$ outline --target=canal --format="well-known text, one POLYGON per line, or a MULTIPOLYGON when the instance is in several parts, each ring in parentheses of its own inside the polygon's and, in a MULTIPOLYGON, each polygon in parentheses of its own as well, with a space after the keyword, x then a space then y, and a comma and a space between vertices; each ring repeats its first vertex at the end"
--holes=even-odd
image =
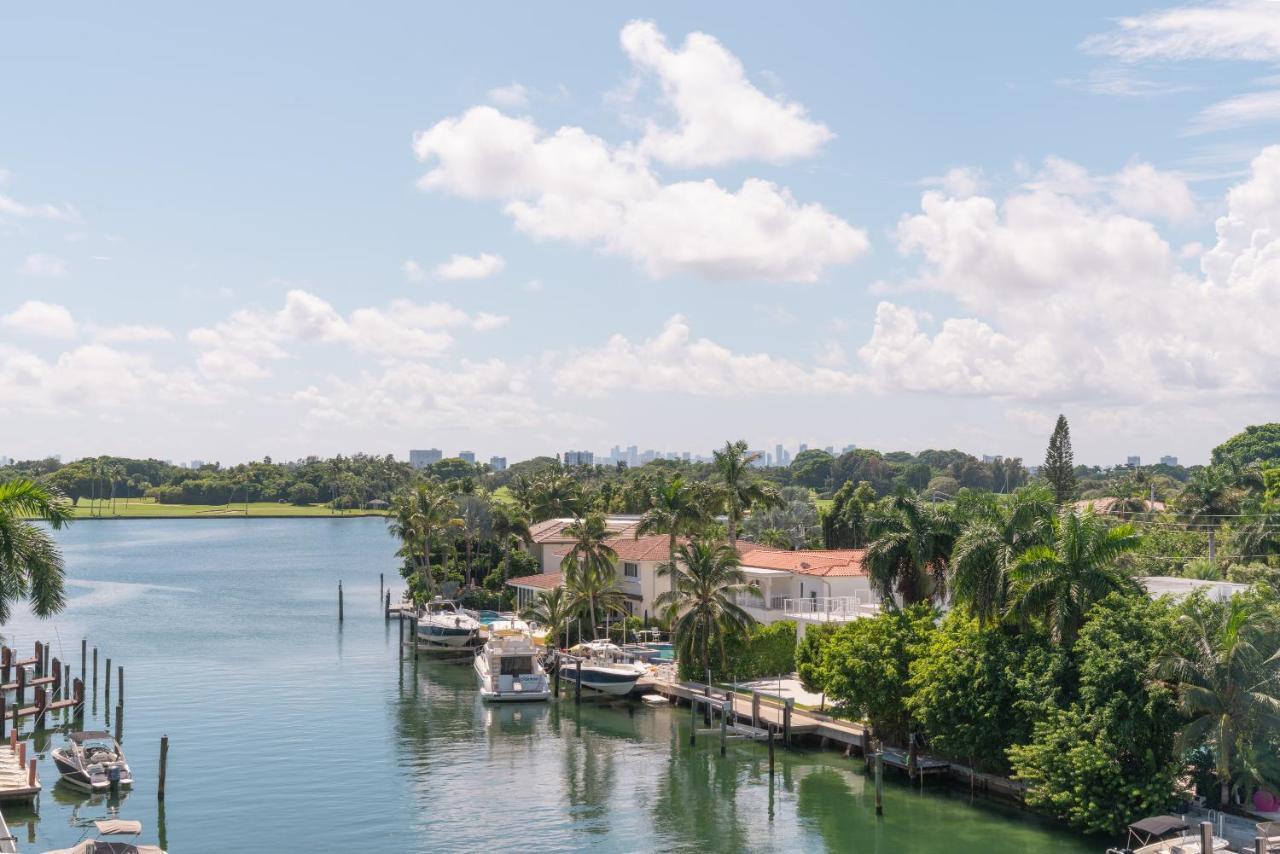
MULTIPOLYGON (((146 842, 161 840, 173 851, 417 851, 491 848, 726 851, 777 850, 884 852, 1092 852, 1100 848, 1024 813, 939 786, 920 792, 889 776, 883 819, 875 818, 872 791, 858 761, 819 751, 780 752, 772 786, 764 747, 735 743, 723 759, 711 744, 688 747, 688 715, 631 704, 602 708, 561 704, 491 708, 479 702, 470 665, 398 662, 395 624, 383 622, 378 596, 378 574, 397 579, 394 543, 379 519, 83 521, 58 534, 67 562, 69 604, 64 614, 45 622, 20 613, 3 630, 23 652, 42 639, 78 672, 80 638, 126 669, 124 744, 138 784, 119 803, 119 816, 144 822, 146 842), (158 805, 155 790, 160 736, 170 738, 167 798, 158 805), (345 588, 345 622, 337 625, 336 589, 340 578, 345 588)), ((39 770, 45 789, 36 811, 4 809, 24 852, 69 846, 82 836, 76 822, 106 814, 109 804, 62 789, 46 749, 63 738, 54 732, 40 753, 39 770)), ((101 677, 86 727, 104 726, 101 677)))

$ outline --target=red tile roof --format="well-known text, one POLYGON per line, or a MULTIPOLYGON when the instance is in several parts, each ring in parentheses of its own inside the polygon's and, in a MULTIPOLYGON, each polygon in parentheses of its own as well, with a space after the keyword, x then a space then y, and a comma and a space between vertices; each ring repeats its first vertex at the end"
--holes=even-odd
POLYGON ((739 543, 742 567, 777 570, 813 576, 832 577, 865 576, 868 572, 863 565, 865 549, 849 549, 792 551, 763 547, 748 543, 739 543))
POLYGON ((505 583, 509 586, 522 587, 537 589, 553 589, 562 585, 564 573, 558 572, 542 573, 510 579, 505 583))
MULTIPOLYGON (((562 534, 563 529, 572 523, 572 519, 561 518, 546 520, 530 526, 530 533, 532 541, 537 544, 573 542, 570 538, 562 534)), ((606 519, 606 530, 614 534, 620 535, 629 534, 639 522, 627 519, 606 519)))
MULTIPOLYGON (((665 535, 648 535, 637 538, 628 533, 621 536, 611 537, 605 541, 616 553, 620 562, 655 561, 667 561, 669 557, 669 538, 665 535)), ((552 551, 554 555, 562 557, 568 554, 570 548, 559 548, 552 551)), ((684 538, 679 538, 677 545, 684 541, 684 538)))

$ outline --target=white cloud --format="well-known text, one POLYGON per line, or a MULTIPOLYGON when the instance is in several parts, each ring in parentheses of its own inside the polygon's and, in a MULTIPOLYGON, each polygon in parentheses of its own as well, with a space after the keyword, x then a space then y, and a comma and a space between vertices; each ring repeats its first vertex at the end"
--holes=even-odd
POLYGON ((1115 175, 1112 180, 1111 197, 1124 211, 1141 215, 1166 218, 1172 221, 1184 221, 1194 217, 1196 206, 1188 185, 1180 176, 1158 170, 1148 163, 1133 163, 1115 175))
POLYGON ((80 223, 80 215, 72 206, 64 204, 60 205, 49 203, 44 203, 32 205, 23 203, 5 194, 0 194, 0 216, 42 219, 67 223, 80 223))
POLYGON ((530 95, 529 91, 523 84, 513 83, 506 86, 496 87, 489 90, 487 96, 490 101, 503 107, 512 108, 521 108, 528 105, 530 95))
POLYGON ((457 254, 452 255, 449 260, 438 265, 433 272, 436 277, 447 280, 481 279, 490 277, 502 271, 506 263, 500 256, 485 253, 475 256, 457 254))
POLYGON ((172 340, 174 336, 170 331, 161 327, 129 324, 102 328, 95 328, 93 332, 94 340, 99 343, 136 343, 172 340))
POLYGON ((284 306, 276 312, 241 309, 216 326, 194 329, 187 336, 201 351, 196 363, 202 373, 210 378, 234 382, 260 378, 268 374, 267 364, 291 356, 287 345, 298 343, 344 344, 359 352, 386 359, 425 358, 440 355, 454 343, 450 329, 467 328, 482 332, 498 328, 508 322, 506 317, 484 313, 473 316, 446 303, 418 304, 408 300, 393 300, 387 308, 363 307, 344 318, 328 301, 306 291, 295 289, 287 293, 284 306))
POLYGON ((1143 15, 1120 18, 1114 31, 1095 35, 1085 40, 1082 47, 1090 52, 1117 57, 1125 61, 1215 59, 1274 61, 1280 58, 1280 13, 1272 0, 1224 0, 1220 2, 1160 9, 1143 15))
POLYGON ((579 127, 565 126, 548 135, 530 119, 510 117, 489 106, 477 106, 415 135, 414 152, 429 168, 418 186, 470 198, 500 200, 517 227, 534 238, 584 244, 634 261, 655 278, 685 273, 720 279, 748 278, 784 281, 814 281, 831 265, 849 262, 869 249, 866 234, 819 205, 798 203, 787 189, 761 179, 747 178, 735 192, 707 180, 664 183, 649 165, 651 156, 681 161, 683 146, 694 144, 708 163, 751 157, 774 160, 806 153, 827 129, 806 121, 798 107, 776 103, 729 73, 725 61, 741 72, 736 60, 709 37, 692 37, 681 52, 671 52, 651 25, 633 23, 623 33, 636 61, 662 75, 682 123, 678 132, 650 127, 642 141, 615 146, 579 127), (736 91, 746 105, 720 105, 725 114, 706 112, 707 86, 725 98, 736 91), (709 82, 697 83, 702 74, 711 74, 709 82))
POLYGON ((657 75, 665 100, 676 113, 677 127, 667 129, 650 121, 639 148, 655 159, 679 167, 715 166, 742 160, 786 161, 814 154, 835 135, 824 125, 809 119, 803 105, 780 101, 761 92, 747 78, 741 62, 712 36, 697 31, 688 35, 681 49, 673 50, 653 22, 633 21, 622 29, 620 38, 623 49, 638 69, 657 75))
POLYGON ((1252 124, 1280 121, 1280 90, 1272 90, 1239 95, 1213 104, 1203 109, 1192 122, 1188 130, 1190 134, 1201 134, 1236 128, 1252 124))
POLYGON ((67 271, 66 263, 62 258, 40 253, 34 253, 26 256, 19 272, 27 275, 52 278, 63 277, 67 271))
POLYGON ((829 339, 820 343, 815 349, 815 360, 819 365, 832 368, 844 367, 848 362, 847 354, 842 344, 834 339, 829 339))
POLYGON ((1118 97, 1146 97, 1182 93, 1198 90, 1197 86, 1185 83, 1157 80, 1135 76, 1128 68, 1102 68, 1093 70, 1084 78, 1062 78, 1055 82, 1059 85, 1103 95, 1118 97))
POLYGON ((556 391, 571 396, 598 397, 619 390, 718 396, 745 396, 758 393, 799 394, 827 394, 851 391, 861 386, 857 377, 823 367, 812 368, 762 353, 736 353, 706 338, 693 339, 687 319, 677 314, 667 321, 659 335, 636 343, 621 334, 613 335, 604 347, 576 353, 563 361, 552 375, 556 391))
POLYGON ((541 293, 544 289, 544 282, 540 279, 535 278, 526 282, 521 286, 524 290, 530 293, 541 293))
POLYGON ((78 331, 78 326, 69 310, 64 306, 36 300, 30 300, 25 302, 15 311, 0 318, 0 323, 25 334, 55 338, 67 339, 74 338, 78 331))
POLYGON ((425 280, 427 275, 425 271, 418 262, 412 259, 408 259, 402 263, 401 268, 403 274, 406 279, 411 282, 421 282, 425 280))

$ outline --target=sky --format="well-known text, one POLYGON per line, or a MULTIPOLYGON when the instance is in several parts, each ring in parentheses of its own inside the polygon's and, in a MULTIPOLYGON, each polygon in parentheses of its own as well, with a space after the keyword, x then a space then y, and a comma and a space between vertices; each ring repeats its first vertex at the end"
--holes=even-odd
POLYGON ((885 450, 952 448, 1039 460, 1059 411, 1070 418, 1077 461, 1102 464, 1171 454, 1193 464, 1242 427, 1280 415, 1280 2, 934 4, 759 3, 531 4, 6 4, 0 22, 0 454, 18 458, 102 454, 224 461, 435 448, 517 458, 618 445, 700 453, 738 437, 759 448, 855 444, 885 450))

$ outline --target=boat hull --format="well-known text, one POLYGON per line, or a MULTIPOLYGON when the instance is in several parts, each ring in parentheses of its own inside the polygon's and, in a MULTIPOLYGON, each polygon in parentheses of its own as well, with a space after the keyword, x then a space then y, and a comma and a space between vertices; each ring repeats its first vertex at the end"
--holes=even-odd
MULTIPOLYGON (((111 789, 111 780, 106 773, 93 774, 81 767, 60 749, 51 750, 51 755, 60 774, 61 781, 75 788, 92 792, 103 792, 111 789)), ((132 782, 131 772, 127 765, 120 770, 118 782, 119 788, 131 788, 132 782)))
MULTIPOLYGON (((635 689, 636 684, 642 674, 633 672, 623 672, 618 670, 602 668, 584 664, 581 669, 581 680, 583 688, 589 688, 598 692, 619 696, 625 696, 635 689)), ((570 671, 570 679, 576 678, 575 671, 570 671)))

